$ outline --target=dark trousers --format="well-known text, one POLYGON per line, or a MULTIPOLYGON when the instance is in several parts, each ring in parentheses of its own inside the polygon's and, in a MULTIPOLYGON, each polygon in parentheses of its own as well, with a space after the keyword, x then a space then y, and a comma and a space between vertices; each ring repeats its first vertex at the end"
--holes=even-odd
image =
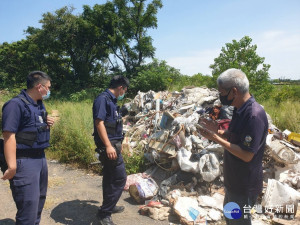
MULTIPOLYGON (((113 208, 115 207, 120 198, 126 183, 127 175, 126 176, 125 166, 121 152, 120 154, 121 149, 115 149, 119 152, 117 160, 115 161, 107 159, 101 160, 103 167, 102 171, 103 173, 103 179, 102 183, 103 191, 103 202, 101 207, 99 210, 99 216, 102 218, 106 217, 111 216, 113 208)), ((113 144, 114 148, 118 148, 121 146, 119 145, 113 144)))
POLYGON ((229 225, 251 225, 251 214, 247 212, 249 212, 250 211, 249 206, 252 208, 255 204, 256 202, 257 196, 251 196, 234 193, 226 189, 225 191, 225 195, 224 202, 223 206, 230 202, 233 202, 238 204, 242 213, 240 219, 230 219, 225 216, 226 224, 229 225))
POLYGON ((25 158, 17 159, 17 171, 15 176, 10 181, 10 186, 15 203, 17 208, 16 221, 16 225, 36 225, 40 224, 42 210, 46 199, 47 188, 48 182, 48 171, 47 162, 44 156, 37 158, 25 158))

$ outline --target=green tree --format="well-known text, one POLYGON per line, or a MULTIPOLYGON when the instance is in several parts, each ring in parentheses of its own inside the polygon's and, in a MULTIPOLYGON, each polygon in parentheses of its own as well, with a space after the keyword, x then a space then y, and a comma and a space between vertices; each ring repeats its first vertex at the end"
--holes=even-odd
POLYGON ((196 74, 189 78, 191 84, 193 84, 195 86, 204 86, 211 87, 215 86, 212 79, 213 79, 212 77, 208 75, 204 75, 200 73, 199 73, 197 74, 196 74))
POLYGON ((210 65, 210 68, 213 69, 212 73, 215 84, 218 77, 221 73, 230 68, 234 68, 241 69, 247 76, 249 80, 250 84, 250 92, 257 98, 261 100, 266 99, 270 96, 270 92, 272 91, 272 85, 271 85, 268 71, 270 67, 270 65, 264 63, 265 58, 258 56, 256 52, 257 46, 251 44, 252 40, 250 37, 246 36, 239 41, 233 40, 233 43, 226 43, 224 48, 222 47, 220 55, 214 59, 214 64, 210 65))
POLYGON ((132 83, 130 89, 134 91, 134 92, 141 91, 146 92, 150 90, 157 91, 161 91, 169 89, 176 83, 181 76, 180 71, 166 64, 166 61, 159 61, 155 58, 154 61, 146 65, 141 66, 138 70, 137 76, 131 80, 132 83))
POLYGON ((2 88, 7 87, 12 88, 17 86, 24 85, 28 72, 34 70, 43 70, 44 68, 41 62, 41 58, 38 57, 38 51, 32 40, 28 39, 10 43, 5 42, 0 45, 0 87, 2 88))
POLYGON ((92 9, 88 6, 84 6, 83 17, 104 33, 104 36, 108 37, 108 42, 104 38, 101 42, 108 45, 111 54, 107 61, 110 63, 110 69, 115 72, 119 72, 123 70, 120 64, 122 64, 129 78, 133 77, 137 74, 137 70, 142 64, 146 58, 154 58, 155 49, 152 44, 152 38, 146 34, 148 29, 157 27, 157 20, 156 16, 158 9, 162 7, 161 0, 153 0, 148 4, 146 6, 146 0, 114 0, 102 5, 95 5, 92 9))
POLYGON ((51 69, 57 72, 56 77, 59 84, 63 84, 62 81, 73 83, 72 87, 74 90, 89 87, 93 82, 93 77, 103 73, 103 62, 108 56, 109 50, 107 46, 102 44, 101 43, 106 41, 106 37, 102 35, 98 28, 91 24, 80 15, 78 16, 72 14, 74 8, 64 7, 54 12, 54 14, 49 12, 44 14, 40 22, 42 25, 42 29, 28 28, 27 31, 30 35, 29 37, 33 37, 43 48, 45 57, 47 58, 47 64, 51 65, 51 69), (57 63, 55 68, 55 63, 57 63))

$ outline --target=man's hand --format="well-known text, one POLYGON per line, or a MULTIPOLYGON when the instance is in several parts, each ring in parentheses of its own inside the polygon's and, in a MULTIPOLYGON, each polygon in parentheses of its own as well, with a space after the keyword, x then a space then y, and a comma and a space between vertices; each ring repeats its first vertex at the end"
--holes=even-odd
POLYGON ((16 172, 16 168, 8 168, 5 172, 3 176, 3 177, 0 178, 3 180, 9 180, 13 178, 15 176, 16 172))
POLYGON ((115 148, 111 146, 107 147, 106 146, 106 151, 107 155, 110 160, 116 160, 117 158, 117 156, 115 148))
POLYGON ((210 131, 215 132, 213 133, 218 133, 218 123, 216 121, 212 120, 210 120, 203 118, 202 120, 201 118, 199 124, 203 127, 210 131))
POLYGON ((1 179, 5 180, 10 179, 11 179, 15 176, 17 167, 16 158, 16 144, 15 133, 5 131, 3 132, 4 144, 4 153, 8 168, 4 173, 3 177, 1 179))
POLYGON ((199 126, 196 126, 198 130, 199 130, 201 135, 209 140, 214 141, 216 141, 216 139, 218 135, 214 132, 208 129, 207 129, 204 127, 197 125, 199 126))
POLYGON ((53 126, 54 122, 54 118, 49 116, 47 116, 47 122, 48 126, 53 126))

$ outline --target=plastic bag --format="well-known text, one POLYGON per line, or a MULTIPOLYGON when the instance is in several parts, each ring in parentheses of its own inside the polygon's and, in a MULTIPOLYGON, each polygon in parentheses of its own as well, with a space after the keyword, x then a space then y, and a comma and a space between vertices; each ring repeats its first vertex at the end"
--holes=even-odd
POLYGON ((215 154, 209 153, 211 154, 206 154, 204 155, 200 158, 199 167, 200 174, 202 175, 204 181, 211 182, 217 178, 220 174, 220 165, 218 160, 215 154))
POLYGON ((177 157, 178 163, 181 169, 182 170, 186 172, 190 172, 197 173, 199 172, 199 165, 198 167, 199 162, 191 162, 190 159, 192 153, 184 148, 180 148, 177 154, 177 157))
POLYGON ((155 181, 151 178, 146 178, 132 185, 130 185, 129 190, 130 196, 134 198, 138 203, 143 203, 146 199, 150 199, 156 194, 158 190, 158 186, 155 181))
POLYGON ((143 180, 143 179, 149 177, 146 174, 142 173, 138 173, 136 174, 132 174, 127 176, 126 184, 125 185, 124 190, 128 190, 130 185, 132 185, 139 182, 143 180))

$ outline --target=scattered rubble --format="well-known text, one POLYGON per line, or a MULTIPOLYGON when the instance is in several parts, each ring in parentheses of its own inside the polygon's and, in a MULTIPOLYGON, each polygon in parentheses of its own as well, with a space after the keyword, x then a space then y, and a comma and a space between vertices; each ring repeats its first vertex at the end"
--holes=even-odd
MULTIPOLYGON (((126 134, 123 144, 123 148, 129 155, 138 150, 143 150, 150 168, 142 174, 129 175, 125 189, 129 191, 131 196, 139 203, 146 203, 141 208, 141 213, 157 220, 167 220, 170 213, 176 214, 182 224, 203 224, 207 222, 220 221, 223 217, 223 202, 224 198, 223 175, 223 147, 204 138, 197 131, 197 125, 200 118, 209 118, 215 120, 218 124, 220 129, 227 129, 233 112, 233 107, 221 106, 217 90, 204 87, 188 87, 179 92, 156 92, 150 91, 146 93, 139 92, 132 101, 123 105, 129 113, 124 119, 124 130, 126 134)), ((279 205, 284 206, 294 204, 296 213, 300 194, 300 162, 299 134, 287 131, 282 132, 274 125, 268 114, 269 126, 269 133, 263 162, 264 174, 264 183, 263 198, 259 200, 264 208, 279 205)), ((252 211, 253 224, 270 224, 277 214, 270 212, 266 215, 262 211, 259 215, 257 210, 252 211)))

